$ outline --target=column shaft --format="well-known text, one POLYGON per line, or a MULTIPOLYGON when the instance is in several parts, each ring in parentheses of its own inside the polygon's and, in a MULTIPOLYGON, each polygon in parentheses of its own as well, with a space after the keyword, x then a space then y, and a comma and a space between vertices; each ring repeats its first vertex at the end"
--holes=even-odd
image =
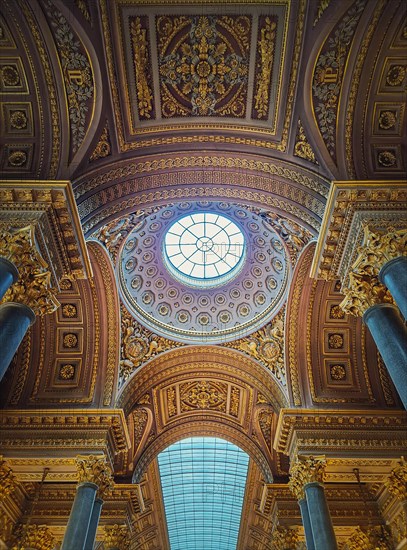
POLYGON ((304 529, 306 542, 306 546, 307 550, 315 550, 314 540, 313 537, 310 519, 308 507, 307 502, 305 498, 298 500, 301 513, 302 521, 304 529))
POLYGON ((34 323, 36 318, 34 312, 27 305, 12 302, 0 304, 0 347, 1 351, 0 358, 0 380, 2 379, 27 330, 30 325, 34 323))
POLYGON ((317 482, 306 483, 304 487, 313 537, 315 550, 338 550, 334 531, 330 514, 325 495, 323 486, 317 482))
POLYGON ((18 280, 19 274, 17 269, 14 264, 5 258, 0 257, 0 301, 8 289, 14 283, 18 280))
POLYGON ((401 312, 404 318, 407 319, 407 257, 401 256, 386 263, 381 269, 379 275, 379 280, 388 288, 401 312))
POLYGON ((405 408, 407 409, 407 330, 396 307, 391 304, 377 304, 367 309, 363 316, 364 321, 368 327, 379 350, 388 370, 390 376, 397 390, 405 408))
POLYGON ((94 545, 96 536, 97 529, 100 517, 103 504, 103 500, 99 498, 96 498, 93 507, 86 540, 84 550, 93 550, 94 545))
POLYGON ((71 511, 67 527, 61 548, 61 550, 84 550, 86 540, 98 486, 90 482, 78 483, 75 499, 71 511))

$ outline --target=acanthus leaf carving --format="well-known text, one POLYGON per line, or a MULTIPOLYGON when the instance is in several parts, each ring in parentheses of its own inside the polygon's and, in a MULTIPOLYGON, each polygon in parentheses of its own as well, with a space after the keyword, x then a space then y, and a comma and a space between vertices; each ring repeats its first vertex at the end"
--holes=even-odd
POLYGON ((2 302, 16 302, 24 304, 28 306, 37 314, 42 316, 49 313, 53 313, 60 305, 56 297, 57 289, 51 286, 51 273, 48 268, 48 265, 37 250, 35 243, 34 226, 30 225, 25 227, 7 231, 0 229, 0 255, 12 261, 19 271, 19 280, 10 287, 4 296, 2 302))

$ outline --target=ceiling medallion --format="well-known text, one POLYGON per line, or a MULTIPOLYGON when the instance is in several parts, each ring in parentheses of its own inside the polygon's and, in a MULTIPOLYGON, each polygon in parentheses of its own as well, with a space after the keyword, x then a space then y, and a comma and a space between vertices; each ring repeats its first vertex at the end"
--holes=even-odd
POLYGON ((117 266, 122 297, 128 309, 139 322, 156 334, 184 343, 225 343, 242 337, 262 327, 277 314, 285 300, 290 268, 285 244, 278 233, 264 218, 240 205, 205 201, 196 203, 186 202, 167 206, 139 221, 124 240, 119 252, 117 266))

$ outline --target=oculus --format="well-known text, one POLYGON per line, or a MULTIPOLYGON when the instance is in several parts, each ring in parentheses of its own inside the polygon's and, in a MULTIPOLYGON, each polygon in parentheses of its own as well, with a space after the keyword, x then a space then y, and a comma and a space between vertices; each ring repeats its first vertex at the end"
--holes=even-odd
POLYGON ((203 212, 187 215, 173 223, 166 233, 164 241, 164 256, 166 265, 172 275, 184 283, 195 286, 208 288, 222 284, 229 280, 239 272, 245 255, 245 238, 238 225, 225 216, 211 212, 203 212))

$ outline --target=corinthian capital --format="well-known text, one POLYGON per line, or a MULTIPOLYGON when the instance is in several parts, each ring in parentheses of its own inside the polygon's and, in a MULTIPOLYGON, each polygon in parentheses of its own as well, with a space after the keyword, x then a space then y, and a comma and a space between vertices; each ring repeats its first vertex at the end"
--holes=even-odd
POLYGON ((17 481, 11 469, 0 454, 0 501, 5 500, 16 488, 17 481))
POLYGON ((321 456, 314 457, 312 456, 307 457, 299 456, 296 462, 293 463, 290 468, 290 475, 289 488, 298 500, 304 498, 304 485, 313 482, 323 482, 326 464, 325 457, 321 456))
POLYGON ((19 278, 17 282, 12 285, 3 298, 3 302, 15 302, 22 303, 28 306, 38 315, 43 315, 54 312, 60 305, 56 298, 56 289, 51 287, 51 273, 48 269, 48 265, 39 253, 35 245, 34 226, 29 226, 13 231, 6 231, 0 228, 0 255, 10 260, 17 268, 19 272, 19 278))
POLYGON ((55 539, 48 527, 45 525, 23 525, 17 529, 16 536, 16 541, 10 550, 18 550, 26 548, 32 550, 53 550, 55 545, 55 539))
POLYGON ((128 531, 127 527, 124 525, 118 525, 116 524, 112 526, 106 526, 104 536, 104 545, 107 550, 113 549, 118 550, 126 550, 129 544, 128 531))
POLYGON ((398 230, 390 229, 385 232, 373 231, 367 224, 364 228, 364 235, 362 244, 358 250, 358 257, 350 269, 347 282, 343 285, 342 292, 346 295, 340 306, 345 312, 356 316, 362 316, 366 309, 378 303, 393 303, 393 298, 387 289, 379 280, 378 276, 381 269, 388 261, 405 254, 407 241, 407 229, 398 230))
POLYGON ((390 475, 386 484, 390 493, 397 497, 401 502, 407 501, 407 463, 403 456, 398 466, 393 469, 390 475))
POLYGON ((78 473, 78 482, 90 482, 95 483, 98 487, 98 495, 103 499, 104 494, 112 490, 114 486, 111 467, 108 465, 104 456, 97 456, 90 455, 86 456, 79 456, 76 458, 76 462, 78 473))
POLYGON ((272 550, 280 550, 293 549, 297 548, 299 541, 298 531, 297 528, 286 528, 279 526, 274 530, 272 540, 272 550))

